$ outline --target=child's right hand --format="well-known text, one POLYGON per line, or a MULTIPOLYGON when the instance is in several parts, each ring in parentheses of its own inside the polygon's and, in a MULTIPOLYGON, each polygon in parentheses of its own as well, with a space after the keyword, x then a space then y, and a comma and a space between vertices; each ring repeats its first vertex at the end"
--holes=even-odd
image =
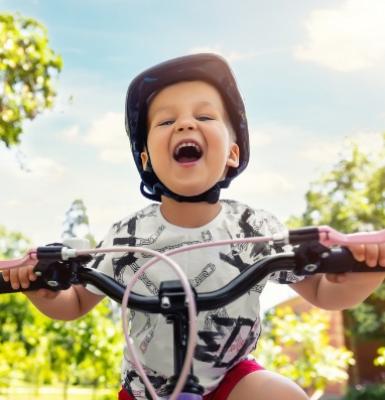
MULTIPOLYGON (((16 290, 21 288, 25 289, 29 288, 30 282, 37 280, 37 275, 33 272, 35 265, 30 265, 22 267, 15 268, 8 270, 1 271, 5 282, 10 282, 12 288, 16 290)), ((36 295, 37 297, 48 298, 52 299, 56 297, 59 293, 59 291, 54 291, 47 289, 38 289, 40 290, 27 292, 30 294, 36 295)))

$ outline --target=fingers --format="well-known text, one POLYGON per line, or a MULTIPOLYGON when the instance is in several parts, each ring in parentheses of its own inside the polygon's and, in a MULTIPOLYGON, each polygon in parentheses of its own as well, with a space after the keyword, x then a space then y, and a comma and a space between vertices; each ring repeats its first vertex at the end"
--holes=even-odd
POLYGON ((10 271, 8 270, 3 270, 5 271, 1 271, 4 281, 8 282, 9 280, 10 275, 10 271))
POLYGON ((349 245, 349 249, 357 261, 361 262, 365 261, 365 245, 359 244, 355 245, 349 245))
POLYGON ((348 246, 353 255, 356 260, 360 262, 364 262, 370 267, 374 267, 378 265, 385 267, 385 244, 369 244, 365 245, 354 245, 348 246))
POLYGON ((379 264, 381 267, 385 267, 385 243, 379 245, 379 264))
POLYGON ((365 255, 366 255, 365 259, 365 263, 370 267, 374 267, 377 265, 379 257, 379 245, 373 244, 369 244, 365 246, 365 255))
MULTIPOLYGON (((37 275, 34 272, 34 266, 21 267, 9 270, 5 270, 1 272, 5 281, 10 283, 13 289, 17 290, 21 288, 26 289, 29 287, 31 281, 35 281, 37 279, 37 275)), ((54 291, 47 289, 37 289, 39 290, 29 292, 28 296, 34 297, 34 296, 42 298, 52 299, 58 296, 59 291, 54 291)))
POLYGON ((34 266, 25 266, 27 267, 22 267, 9 270, 7 276, 3 276, 5 280, 10 282, 13 289, 17 290, 21 288, 25 289, 29 287, 30 281, 34 281, 37 277, 33 271, 34 266))

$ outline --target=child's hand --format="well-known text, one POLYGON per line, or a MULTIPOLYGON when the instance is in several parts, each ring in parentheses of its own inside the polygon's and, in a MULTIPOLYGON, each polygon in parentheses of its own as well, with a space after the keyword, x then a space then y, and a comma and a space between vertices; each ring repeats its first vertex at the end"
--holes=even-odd
POLYGON ((385 243, 381 244, 377 244, 357 245, 352 245, 348 247, 357 261, 366 263, 368 267, 374 267, 378 265, 385 268, 385 243))
POLYGON ((381 244, 353 245, 348 246, 348 248, 351 252, 355 259, 360 262, 365 262, 369 269, 378 266, 384 267, 384 273, 354 273, 332 274, 327 274, 327 279, 332 282, 337 283, 343 283, 347 281, 357 282, 370 281, 375 281, 379 279, 384 279, 385 271, 385 243, 381 244))
MULTIPOLYGON (((34 265, 28 265, 28 266, 10 269, 10 270, 1 271, 5 282, 10 282, 12 288, 16 290, 21 288, 26 289, 29 287, 31 281, 35 281, 37 279, 37 275, 33 272, 34 268, 34 265)), ((55 292, 51 290, 45 289, 40 289, 33 292, 37 297, 50 298, 55 298, 59 292, 55 292)))

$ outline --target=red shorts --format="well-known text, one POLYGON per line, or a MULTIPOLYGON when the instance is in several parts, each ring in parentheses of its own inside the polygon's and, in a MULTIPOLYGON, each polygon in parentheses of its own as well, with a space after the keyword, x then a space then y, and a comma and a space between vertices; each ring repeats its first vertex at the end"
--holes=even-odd
MULTIPOLYGON (((203 397, 204 400, 225 400, 236 385, 241 379, 250 373, 264 369, 263 367, 253 360, 244 360, 239 363, 231 369, 228 372, 225 377, 216 389, 212 392, 208 394, 203 397)), ((123 388, 119 393, 118 400, 135 400, 132 396, 127 393, 123 388)))

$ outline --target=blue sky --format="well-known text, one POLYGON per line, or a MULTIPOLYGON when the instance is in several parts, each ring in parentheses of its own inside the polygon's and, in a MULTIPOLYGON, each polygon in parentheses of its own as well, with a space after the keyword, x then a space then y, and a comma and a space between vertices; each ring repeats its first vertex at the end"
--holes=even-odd
POLYGON ((26 124, 20 149, 11 151, 0 145, 0 174, 2 182, 0 196, 0 223, 12 230, 22 231, 37 244, 60 239, 65 211, 74 199, 82 198, 87 206, 92 231, 99 240, 113 222, 147 204, 138 191, 139 180, 132 162, 124 128, 124 98, 129 81, 143 69, 169 58, 199 51, 219 52, 228 59, 236 75, 245 100, 251 135, 251 164, 222 196, 228 198, 235 198, 258 208, 267 208, 283 219, 304 210, 304 195, 311 181, 332 166, 346 147, 346 141, 353 139, 369 150, 378 147, 380 133, 385 132, 385 28, 382 19, 385 12, 385 2, 381 0, 366 2, 358 0, 287 1, 283 0, 261 1, 198 0, 194 2, 171 0, 81 0, 54 1, 44 0, 0 0, 0 9, 36 18, 47 26, 51 45, 64 59, 64 68, 57 81, 58 96, 54 108, 26 124), (22 158, 29 172, 20 169, 17 158, 22 158))

